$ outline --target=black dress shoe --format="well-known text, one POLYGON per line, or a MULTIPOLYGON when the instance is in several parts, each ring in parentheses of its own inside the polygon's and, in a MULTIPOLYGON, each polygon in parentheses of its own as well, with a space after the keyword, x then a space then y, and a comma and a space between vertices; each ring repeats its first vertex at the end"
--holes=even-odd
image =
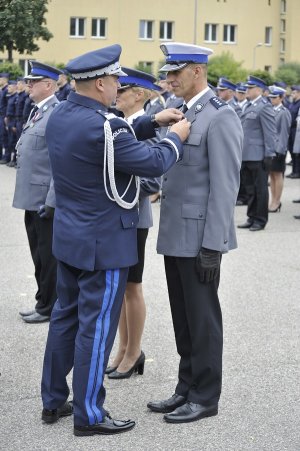
POLYGON ((108 414, 104 417, 102 422, 93 425, 85 426, 74 426, 74 436, 91 436, 97 434, 107 435, 120 433, 129 431, 135 426, 135 422, 132 420, 120 421, 122 420, 114 420, 108 414))
POLYGON ((294 203, 300 203, 300 199, 296 199, 296 200, 291 201, 294 203))
POLYGON ((35 309, 33 310, 21 311, 20 310, 19 315, 22 317, 33 315, 36 311, 35 309))
POLYGON ((253 223, 249 229, 249 231, 259 231, 264 229, 264 226, 261 225, 256 223, 253 223))
POLYGON ((187 402, 187 403, 168 414, 164 415, 164 421, 171 423, 183 423, 192 422, 207 417, 213 416, 218 414, 218 405, 204 406, 200 404, 196 404, 191 402, 187 402))
POLYGON ((27 316, 23 316, 22 319, 27 323, 40 323, 50 321, 50 316, 41 315, 35 311, 32 315, 27 316))
POLYGON ((294 215, 295 220, 296 219, 300 219, 300 215, 294 215))
POLYGON ((56 409, 50 410, 44 408, 42 411, 42 420, 46 423, 51 424, 57 422, 60 417, 62 417, 69 416, 73 414, 73 405, 72 400, 68 402, 64 403, 61 407, 56 409))
POLYGON ((139 375, 143 375, 144 371, 145 358, 145 354, 142 350, 141 353, 139 357, 136 361, 134 365, 126 372, 122 372, 114 371, 108 374, 108 378, 111 379, 124 379, 129 378, 131 377, 133 373, 137 372, 139 375))
POLYGON ((300 173, 296 172, 292 173, 289 174, 285 176, 288 178, 295 179, 299 179, 300 177, 300 173))
POLYGON ((147 405, 148 408, 154 412, 164 413, 168 413, 173 411, 178 407, 183 406, 186 402, 186 397, 179 395, 175 393, 172 397, 166 400, 160 401, 149 402, 147 405))
POLYGON ((248 221, 246 221, 246 222, 237 226, 237 227, 242 229, 246 229, 251 227, 253 223, 248 221))
POLYGON ((118 366, 114 367, 109 366, 109 367, 106 368, 105 373, 105 374, 109 374, 115 371, 116 371, 117 367, 118 366))

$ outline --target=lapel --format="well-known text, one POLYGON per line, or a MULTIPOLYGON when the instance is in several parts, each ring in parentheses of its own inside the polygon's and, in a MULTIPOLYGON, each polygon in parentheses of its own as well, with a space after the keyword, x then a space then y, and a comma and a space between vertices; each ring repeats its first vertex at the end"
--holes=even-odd
POLYGON ((57 104, 59 103, 56 97, 55 96, 50 99, 40 108, 38 110, 34 116, 26 123, 23 129, 23 131, 27 129, 29 127, 33 127, 35 123, 36 123, 41 120, 46 112, 53 104, 57 104))
POLYGON ((185 115, 189 122, 193 123, 195 120, 198 113, 202 112, 205 107, 209 101, 212 97, 216 97, 212 90, 209 90, 199 99, 192 106, 186 113, 185 115))

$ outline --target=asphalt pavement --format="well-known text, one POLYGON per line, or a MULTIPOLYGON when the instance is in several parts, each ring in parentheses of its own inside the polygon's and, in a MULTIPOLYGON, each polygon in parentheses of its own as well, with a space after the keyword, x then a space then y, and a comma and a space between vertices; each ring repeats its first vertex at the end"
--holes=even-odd
MULTIPOLYGON (((143 341, 143 349, 146 355, 144 376, 133 375, 128 381, 106 380, 107 397, 105 406, 114 418, 137 420, 137 426, 130 432, 114 436, 74 437, 71 417, 65 418, 53 425, 41 424, 40 381, 48 324, 29 325, 23 322, 18 314, 19 310, 33 307, 36 288, 32 263, 23 221, 24 212, 11 208, 16 172, 14 168, 0 167, 0 410, 0 450, 7 451, 39 450, 64 451, 141 451, 172 450, 215 451, 300 451, 300 339, 300 220, 294 220, 293 215, 300 214, 300 205, 292 203, 292 199, 300 198, 300 180, 285 179, 281 213, 271 214, 266 229, 258 232, 237 229, 239 248, 224 256, 222 264, 220 294, 224 324, 224 347, 223 390, 219 406, 219 415, 189 424, 176 425, 164 423, 161 415, 148 411, 146 404, 150 400, 167 398, 173 393, 177 379, 178 358, 175 346, 162 259, 155 250, 160 204, 153 204, 155 226, 150 231, 147 245, 144 278, 144 291, 147 307, 147 317, 143 341)), ((246 206, 236 207, 236 224, 246 220, 246 206)))

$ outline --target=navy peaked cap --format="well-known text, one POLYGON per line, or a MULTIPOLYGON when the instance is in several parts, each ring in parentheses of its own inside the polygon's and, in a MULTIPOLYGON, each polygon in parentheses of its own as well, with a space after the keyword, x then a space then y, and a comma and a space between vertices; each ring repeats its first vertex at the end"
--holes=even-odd
POLYGON ((119 62, 119 60, 122 49, 120 45, 116 44, 104 48, 89 52, 75 58, 68 62, 65 69, 70 73, 75 80, 85 80, 94 79, 103 76, 109 75, 126 76, 126 75, 121 69, 119 62))
POLYGON ((160 47, 166 58, 166 64, 158 71, 163 72, 175 71, 182 69, 191 63, 208 63, 208 56, 214 52, 211 49, 194 45, 183 43, 167 42, 160 45, 160 47))
POLYGON ((245 93, 247 88, 244 83, 240 83, 242 82, 236 84, 236 92, 245 93))
POLYGON ((16 85, 17 83, 17 81, 15 80, 11 80, 7 83, 10 85, 16 85))
POLYGON ((268 87, 269 92, 268 97, 272 98, 280 96, 283 96, 286 92, 286 90, 284 88, 274 85, 268 87))
POLYGON ((0 73, 0 78, 9 78, 9 75, 11 74, 7 73, 0 73))
POLYGON ((217 89, 219 90, 223 90, 230 89, 235 91, 236 89, 236 85, 234 83, 223 77, 220 77, 218 81, 217 89))
POLYGON ((30 74, 24 77, 26 80, 30 80, 48 78, 52 79, 56 81, 58 80, 59 76, 62 72, 61 70, 46 64, 34 60, 30 60, 31 70, 30 74))
POLYGON ((300 91, 300 85, 293 85, 292 87, 291 85, 291 90, 300 91))
POLYGON ((254 86, 264 89, 266 88, 266 85, 264 81, 257 77, 250 75, 249 75, 245 84, 245 85, 247 88, 256 87, 254 86))
POLYGON ((162 89, 157 85, 155 85, 156 78, 152 75, 148 73, 141 71, 123 67, 122 70, 128 76, 123 76, 119 77, 119 81, 121 85, 120 89, 124 89, 126 87, 140 87, 145 88, 151 90, 155 90, 159 91, 162 89))
POLYGON ((281 81, 275 81, 274 84, 274 86, 277 86, 285 89, 287 86, 287 84, 285 82, 281 81))

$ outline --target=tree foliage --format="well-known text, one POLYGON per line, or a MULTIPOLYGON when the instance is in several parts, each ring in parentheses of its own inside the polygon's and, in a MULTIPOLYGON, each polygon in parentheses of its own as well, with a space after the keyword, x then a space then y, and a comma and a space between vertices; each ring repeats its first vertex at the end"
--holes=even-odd
POLYGON ((210 57, 208 65, 208 82, 216 87, 219 77, 226 77, 231 81, 235 83, 245 81, 247 77, 247 70, 242 68, 242 62, 236 62, 233 57, 229 52, 225 52, 218 56, 210 57))
POLYGON ((17 50, 21 54, 33 54, 31 53, 40 49, 35 41, 39 38, 48 41, 54 35, 43 25, 47 23, 44 16, 47 11, 48 0, 0 0, 0 50, 8 52, 8 60, 12 62, 12 54, 13 50, 17 50))
POLYGON ((23 72, 20 66, 17 64, 12 63, 8 62, 5 62, 0 64, 0 73, 9 73, 10 75, 10 79, 15 79, 18 77, 23 76, 23 72))
POLYGON ((275 74, 276 79, 279 80, 283 81, 288 85, 300 84, 300 63, 292 62, 288 63, 286 63, 281 65, 278 69, 275 74))

